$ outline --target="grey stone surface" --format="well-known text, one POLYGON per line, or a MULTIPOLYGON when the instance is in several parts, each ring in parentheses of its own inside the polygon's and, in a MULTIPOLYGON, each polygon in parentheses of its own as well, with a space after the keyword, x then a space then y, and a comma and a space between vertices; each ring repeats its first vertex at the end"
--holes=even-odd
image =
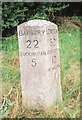
POLYGON ((46 108, 51 107, 52 105, 62 100, 62 94, 60 76, 60 64, 59 53, 58 34, 58 30, 57 25, 48 21, 44 20, 30 20, 30 21, 23 23, 17 27, 19 44, 19 49, 20 63, 21 77, 22 95, 22 100, 23 106, 25 106, 27 108, 37 108, 35 109, 46 108))

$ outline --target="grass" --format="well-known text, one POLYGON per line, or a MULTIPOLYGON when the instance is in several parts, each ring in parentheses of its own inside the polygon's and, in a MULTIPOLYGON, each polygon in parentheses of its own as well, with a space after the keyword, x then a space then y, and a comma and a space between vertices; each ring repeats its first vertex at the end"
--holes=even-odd
POLYGON ((23 108, 22 109, 21 102, 21 94, 20 75, 19 63, 18 48, 18 42, 17 35, 14 35, 10 37, 3 38, 4 40, 3 45, 3 49, 1 49, 1 45, 0 44, 0 48, 2 55, 2 61, 3 63, 1 67, 0 65, 0 71, 2 68, 2 81, 3 79, 2 86, 2 96, 3 94, 2 100, 4 104, 0 110, 0 114, 3 118, 7 117, 12 118, 23 118, 27 117, 31 118, 35 117, 36 118, 79 118, 80 116, 80 31, 79 27, 74 26, 70 27, 72 26, 66 27, 64 26, 59 28, 59 39, 60 51, 61 69, 61 80, 62 86, 63 100, 60 105, 55 105, 49 109, 45 110, 47 111, 42 111, 32 110, 30 111, 23 108))

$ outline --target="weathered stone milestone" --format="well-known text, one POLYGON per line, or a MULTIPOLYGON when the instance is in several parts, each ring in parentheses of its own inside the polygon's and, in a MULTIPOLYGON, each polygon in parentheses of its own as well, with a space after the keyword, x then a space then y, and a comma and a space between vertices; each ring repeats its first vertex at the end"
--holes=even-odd
POLYGON ((58 34, 58 30, 57 25, 48 21, 44 20, 30 20, 30 21, 23 23, 17 27, 19 44, 19 49, 20 63, 21 77, 22 95, 22 100, 23 106, 25 106, 27 108, 37 108, 35 109, 45 108, 49 107, 62 100, 61 82, 60 79, 60 64, 59 53, 58 34))

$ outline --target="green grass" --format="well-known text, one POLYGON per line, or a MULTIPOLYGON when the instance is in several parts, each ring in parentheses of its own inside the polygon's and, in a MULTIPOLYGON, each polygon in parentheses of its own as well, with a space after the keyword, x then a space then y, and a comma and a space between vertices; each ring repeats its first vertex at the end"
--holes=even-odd
POLYGON ((24 117, 30 117, 43 118, 47 118, 51 117, 56 118, 75 118, 80 116, 80 104, 79 100, 80 94, 79 95, 80 83, 80 42, 80 29, 77 27, 64 27, 66 26, 59 28, 59 39, 60 51, 61 69, 61 79, 62 87, 63 99, 62 103, 57 106, 54 105, 53 107, 45 112, 43 111, 31 111, 25 110, 21 108, 21 96, 20 77, 19 61, 18 50, 18 42, 17 35, 14 35, 10 37, 4 38, 3 47, 3 49, 1 49, 1 44, 0 47, 1 52, 3 52, 3 60, 2 58, 3 63, 1 67, 0 65, 0 69, 2 69, 2 73, 3 85, 2 90, 3 88, 3 98, 7 100, 6 101, 2 109, 0 110, 2 114, 2 117, 11 117, 15 118, 24 117), (9 92, 11 89, 12 87, 12 90, 8 96, 6 96, 9 92))

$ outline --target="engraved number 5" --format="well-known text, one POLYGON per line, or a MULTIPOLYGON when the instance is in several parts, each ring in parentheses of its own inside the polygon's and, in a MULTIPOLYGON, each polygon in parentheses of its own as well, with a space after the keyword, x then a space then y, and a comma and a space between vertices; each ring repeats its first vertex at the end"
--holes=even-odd
POLYGON ((36 60, 37 59, 32 59, 32 63, 31 66, 34 67, 37 65, 36 60))

